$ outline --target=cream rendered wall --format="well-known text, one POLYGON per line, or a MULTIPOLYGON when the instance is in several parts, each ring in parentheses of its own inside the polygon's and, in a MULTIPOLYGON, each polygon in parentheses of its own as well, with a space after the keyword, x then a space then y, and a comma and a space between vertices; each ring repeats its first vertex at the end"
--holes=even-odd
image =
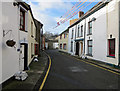
POLYGON ((62 34, 62 38, 61 40, 59 36, 59 50, 64 52, 68 52, 68 34, 69 33, 65 32, 67 35, 66 39, 65 37, 64 39, 64 33, 62 34), (63 44, 65 44, 66 42, 66 50, 63 49, 63 44), (60 44, 62 44, 62 49, 60 49, 60 44))
MULTIPOLYGON (((112 35, 112 38, 115 38, 115 58, 113 58, 107 57, 107 62, 110 63, 117 65, 118 65, 119 59, 118 61, 119 57, 119 3, 117 1, 119 0, 115 0, 111 1, 106 7, 107 11, 107 17, 106 15, 107 21, 106 19, 107 25, 107 39, 110 39, 110 35, 112 35)), ((108 46, 108 43, 107 44, 108 46)), ((108 49, 107 50, 108 52, 108 49)))
POLYGON ((30 11, 28 11, 28 66, 30 64, 33 59, 33 56, 31 59, 31 55, 33 55, 31 54, 35 55, 35 50, 34 46, 36 43, 35 39, 36 35, 36 28, 32 17, 30 11), (33 37, 31 37, 31 22, 33 22, 33 37), (31 42, 33 46, 32 49, 32 53, 31 52, 31 42))
MULTIPOLYGON (((2 22, 0 22, 0 85, 2 82, 2 38, 3 34, 2 29, 2 22)), ((0 20, 2 20, 2 2, 0 0, 0 20)), ((1 84, 0 86, 0 91, 1 89, 1 84)))
MULTIPOLYGON (((15 73, 19 71, 19 52, 17 52, 17 49, 19 49, 19 39, 18 41, 19 37, 18 39, 19 35, 18 37, 19 32, 18 34, 19 29, 18 22, 18 7, 13 6, 13 3, 11 2, 2 2, 2 33, 4 29, 5 30, 5 34, 8 30, 12 30, 12 34, 10 37, 10 32, 2 38, 2 82, 6 81, 8 79, 14 75, 15 73), (13 48, 7 46, 6 43, 6 41, 9 39, 13 39, 17 42, 16 43, 15 47, 11 47, 13 48)), ((1 45, 1 40, 0 43, 1 45)))

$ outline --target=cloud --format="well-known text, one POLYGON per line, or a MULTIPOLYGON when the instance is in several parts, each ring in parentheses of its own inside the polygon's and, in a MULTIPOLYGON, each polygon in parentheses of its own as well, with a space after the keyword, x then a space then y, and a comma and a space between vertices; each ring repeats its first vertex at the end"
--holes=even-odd
MULTIPOLYGON (((60 0, 58 4, 58 2, 35 2, 37 3, 30 1, 28 2, 30 5, 31 6, 34 17, 39 20, 39 21, 43 23, 44 27, 44 32, 47 31, 54 33, 59 33, 65 30, 66 28, 67 26, 68 28, 69 23, 65 23, 54 29, 53 29, 57 24, 57 23, 60 19, 61 16, 66 12, 67 12, 67 10, 71 9, 72 5, 73 7, 72 3, 68 2, 67 3, 62 1, 63 0, 60 0)), ((38 0, 33 0, 36 1, 40 1, 38 0)))

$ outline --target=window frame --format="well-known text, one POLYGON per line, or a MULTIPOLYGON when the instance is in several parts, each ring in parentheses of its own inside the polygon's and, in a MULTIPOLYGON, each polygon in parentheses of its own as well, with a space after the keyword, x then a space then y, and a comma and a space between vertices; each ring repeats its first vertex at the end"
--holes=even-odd
POLYGON ((66 50, 67 48, 67 44, 65 42, 63 45, 63 49, 66 50), (66 44, 66 49, 65 47, 66 44))
POLYGON ((83 37, 83 24, 81 27, 81 37, 83 37))
POLYGON ((115 38, 113 39, 108 39, 108 52, 109 56, 114 57, 115 57, 115 38), (111 41, 114 40, 114 54, 110 53, 112 52, 110 46, 111 48, 110 44, 110 40, 111 41))
POLYGON ((60 39, 62 39, 62 35, 60 35, 60 39))
POLYGON ((88 55, 91 56, 92 56, 92 52, 90 55, 89 50, 90 47, 93 48, 93 40, 87 40, 88 51, 88 55), (89 45, 89 41, 92 41, 92 45, 89 45))
POLYGON ((20 26, 20 30, 25 31, 25 17, 26 19, 25 15, 25 12, 21 7, 20 9, 20 26), (24 22, 21 22, 22 20, 21 18, 23 17, 23 21, 24 22), (21 13, 21 11, 23 15, 22 17, 21 13), (23 27, 22 29, 21 27, 21 25, 23 27), (21 24, 22 23, 24 24, 23 25, 21 24))
POLYGON ((78 25, 78 30, 77 37, 79 37, 80 33, 79 35, 80 31, 80 25, 78 25))
POLYGON ((92 21, 89 21, 88 24, 88 35, 92 35, 92 21), (91 27, 90 25, 91 22, 91 27), (91 32, 90 30, 91 28, 91 32))
POLYGON ((62 44, 60 44, 60 49, 62 49, 62 44))
POLYGON ((74 31, 74 29, 72 29, 72 34, 71 39, 73 39, 74 31))
POLYGON ((71 41, 71 52, 73 52, 73 41, 71 41))

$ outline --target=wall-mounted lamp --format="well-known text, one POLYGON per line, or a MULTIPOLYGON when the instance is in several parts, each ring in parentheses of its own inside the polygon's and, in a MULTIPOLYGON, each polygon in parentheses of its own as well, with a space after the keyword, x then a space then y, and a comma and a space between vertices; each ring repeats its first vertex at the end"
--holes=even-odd
POLYGON ((93 16, 92 21, 95 21, 97 19, 94 17, 93 16))
POLYGON ((5 30, 3 30, 3 37, 9 33, 10 32, 12 32, 12 30, 8 30, 5 34, 5 30))

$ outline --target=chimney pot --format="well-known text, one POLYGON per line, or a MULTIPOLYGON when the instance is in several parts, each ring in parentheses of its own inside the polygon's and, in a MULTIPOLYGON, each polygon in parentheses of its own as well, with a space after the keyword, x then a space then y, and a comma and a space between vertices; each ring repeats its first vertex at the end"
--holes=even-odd
POLYGON ((84 15, 84 12, 83 11, 79 11, 78 14, 78 16, 79 18, 84 15))

